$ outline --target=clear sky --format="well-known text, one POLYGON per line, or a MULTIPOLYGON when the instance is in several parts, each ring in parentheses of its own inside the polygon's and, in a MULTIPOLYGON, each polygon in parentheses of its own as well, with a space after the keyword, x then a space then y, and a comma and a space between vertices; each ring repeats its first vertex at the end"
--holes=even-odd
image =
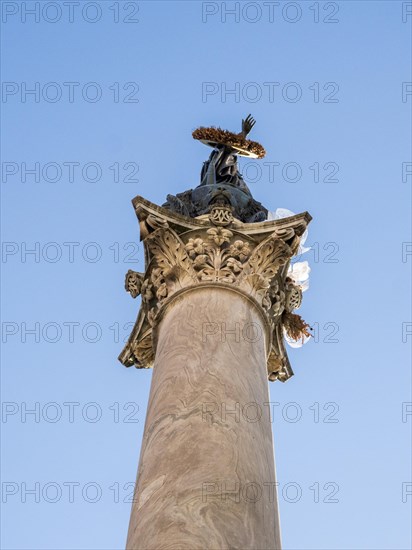
POLYGON ((307 256, 313 271, 300 313, 317 329, 317 339, 289 354, 296 375, 285 384, 270 384, 271 400, 278 403, 273 420, 284 549, 324 549, 405 550, 411 546, 410 518, 412 497, 410 462, 411 424, 410 345, 412 338, 409 281, 412 258, 410 227, 411 198, 410 117, 412 98, 410 58, 412 3, 385 1, 343 2, 85 2, 3 2, 2 117, 3 136, 2 163, 3 226, 2 359, 3 512, 2 546, 6 549, 123 549, 131 506, 128 500, 135 477, 152 372, 124 368, 117 360, 141 303, 124 293, 124 274, 128 269, 143 270, 143 255, 131 199, 138 194, 160 205, 167 195, 198 185, 200 168, 210 151, 190 137, 194 127, 214 124, 238 131, 241 118, 251 112, 257 121, 252 137, 266 146, 265 160, 240 163, 255 198, 272 210, 279 207, 312 213, 307 256))

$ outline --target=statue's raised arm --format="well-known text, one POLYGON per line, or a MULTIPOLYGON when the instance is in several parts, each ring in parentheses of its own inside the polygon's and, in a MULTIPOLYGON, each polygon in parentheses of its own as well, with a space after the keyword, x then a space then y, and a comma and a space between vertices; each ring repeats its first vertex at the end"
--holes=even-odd
POLYGON ((241 134, 245 140, 247 136, 250 132, 253 127, 256 123, 255 119, 250 114, 245 118, 247 119, 242 119, 242 130, 241 134))

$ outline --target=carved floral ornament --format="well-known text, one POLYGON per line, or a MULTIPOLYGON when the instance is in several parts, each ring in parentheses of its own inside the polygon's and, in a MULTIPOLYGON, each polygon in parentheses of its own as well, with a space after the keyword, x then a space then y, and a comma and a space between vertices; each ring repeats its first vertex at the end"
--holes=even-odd
POLYGON ((216 284, 234 287, 254 300, 262 309, 272 336, 272 342, 268 360, 268 375, 270 380, 287 380, 293 373, 288 360, 284 344, 283 327, 292 324, 297 335, 296 320, 292 311, 300 306, 302 293, 300 289, 287 274, 289 262, 298 249, 300 238, 308 221, 304 214, 296 216, 292 223, 267 222, 258 224, 244 224, 229 217, 228 212, 216 213, 217 208, 212 209, 210 214, 190 221, 141 199, 137 209, 145 251, 146 270, 143 274, 129 270, 126 276, 126 289, 134 299, 140 294, 142 303, 138 318, 129 340, 119 358, 127 366, 134 365, 139 368, 148 368, 153 365, 154 355, 152 332, 162 314, 164 307, 175 293, 195 286, 216 284))

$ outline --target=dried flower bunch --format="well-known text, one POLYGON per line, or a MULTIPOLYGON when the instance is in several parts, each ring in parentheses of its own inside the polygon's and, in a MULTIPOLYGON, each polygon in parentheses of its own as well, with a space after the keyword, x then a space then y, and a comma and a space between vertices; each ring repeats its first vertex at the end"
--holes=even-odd
POLYGON ((263 158, 265 156, 266 152, 263 146, 257 142, 251 140, 245 139, 242 133, 238 134, 222 129, 219 127, 200 127, 192 132, 193 138, 197 140, 206 141, 227 146, 236 149, 242 149, 254 154, 259 158, 263 158))
POLYGON ((300 315, 292 313, 285 311, 282 316, 282 320, 283 326, 288 336, 293 340, 297 341, 301 340, 303 344, 304 337, 308 337, 312 336, 310 332, 311 328, 309 324, 304 321, 300 315))

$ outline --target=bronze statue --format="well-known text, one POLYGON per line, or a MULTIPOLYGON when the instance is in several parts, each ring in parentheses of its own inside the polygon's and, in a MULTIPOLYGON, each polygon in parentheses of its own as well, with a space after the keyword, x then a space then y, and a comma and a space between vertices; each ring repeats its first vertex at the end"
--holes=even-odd
POLYGON ((216 202, 230 206, 234 217, 245 223, 259 222, 266 220, 268 211, 258 202, 254 200, 250 191, 238 169, 237 156, 245 156, 251 158, 263 158, 265 154, 264 148, 259 143, 246 139, 255 124, 253 117, 249 114, 242 122, 242 129, 239 134, 213 127, 208 128, 200 127, 193 132, 192 137, 213 148, 209 158, 202 166, 199 186, 194 189, 175 195, 167 195, 167 201, 163 206, 177 213, 191 217, 196 217, 208 213, 216 202))

